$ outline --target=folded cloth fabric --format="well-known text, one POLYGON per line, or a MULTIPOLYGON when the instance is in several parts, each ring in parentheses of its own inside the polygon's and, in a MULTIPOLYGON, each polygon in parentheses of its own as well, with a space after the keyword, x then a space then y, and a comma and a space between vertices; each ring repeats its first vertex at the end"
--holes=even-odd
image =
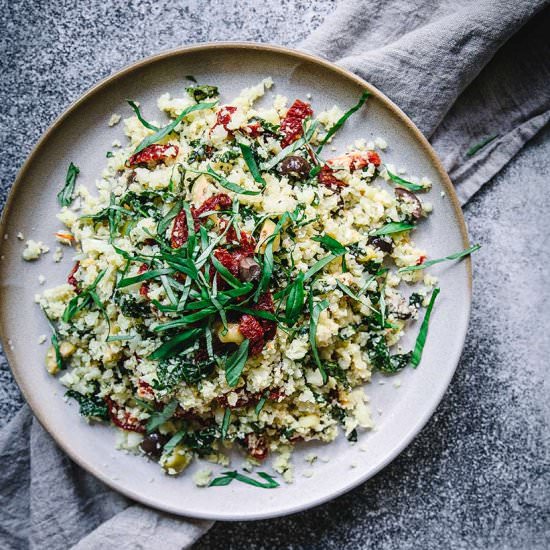
MULTIPOLYGON (((342 3, 300 47, 335 61, 371 82, 398 104, 431 140, 455 183, 460 198, 464 202, 505 165, 520 148, 547 123, 550 117, 548 86, 550 75, 547 34, 549 15, 545 1, 514 2, 507 0, 441 1, 436 4, 431 0, 387 0, 382 4, 375 0, 357 0, 342 3), (492 136, 497 136, 475 154, 466 154, 470 146, 492 136), (510 40, 511 36, 534 16, 526 29, 510 40)), ((6 549, 41 549, 110 550, 162 548, 166 550, 187 548, 212 526, 212 522, 182 519, 140 506, 111 490, 72 462, 55 444, 25 406, 0 433, 0 546, 6 549)))
POLYGON ((405 111, 432 143, 455 185, 459 198, 463 204, 485 183, 489 181, 550 119, 550 43, 548 36, 550 13, 547 0, 516 1, 512 0, 387 0, 382 3, 376 0, 357 0, 342 3, 299 47, 325 57, 352 71, 377 87, 405 111), (510 40, 512 36, 531 18, 528 28, 510 40), (491 140, 476 152, 471 146, 491 140))

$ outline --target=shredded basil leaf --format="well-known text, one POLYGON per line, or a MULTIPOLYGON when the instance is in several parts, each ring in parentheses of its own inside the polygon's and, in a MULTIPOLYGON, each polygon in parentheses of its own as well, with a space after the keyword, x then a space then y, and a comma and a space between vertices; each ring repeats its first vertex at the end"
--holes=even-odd
POLYGON ((478 143, 469 148, 466 153, 466 156, 471 157, 473 156, 483 148, 498 137, 499 137, 497 133, 497 135, 492 135, 485 138, 478 143))
POLYGON ((172 338, 164 343, 151 353, 152 354, 148 357, 153 360, 160 360, 167 359, 179 353, 187 345, 191 345, 203 333, 203 329, 199 328, 194 328, 185 331, 172 338))
POLYGON ((171 133, 182 120, 188 115, 193 112, 213 108, 217 103, 217 101, 210 103, 199 103, 186 108, 181 112, 179 116, 167 125, 161 128, 153 134, 145 137, 140 143, 134 152, 135 155, 147 147, 159 141, 171 133))
POLYGON ((176 410, 178 406, 178 400, 173 400, 164 407, 162 411, 153 413, 150 418, 148 422, 146 428, 148 434, 154 431, 160 426, 166 422, 172 417, 176 410))
POLYGON ((304 274, 302 271, 297 277, 293 284, 287 298, 286 303, 285 311, 286 323, 291 327, 294 325, 302 312, 304 304, 304 274))
POLYGON ((374 236, 379 236, 391 234, 399 232, 404 231, 410 230, 416 227, 412 224, 404 222, 391 222, 381 227, 375 231, 370 234, 374 236))
POLYGON ((403 267, 398 270, 399 273, 420 270, 424 269, 435 264, 449 260, 455 260, 460 259, 473 253, 481 248, 481 245, 477 244, 465 250, 450 255, 445 257, 426 261, 424 263, 417 265, 403 267))
POLYGON ((160 129, 158 127, 153 125, 144 119, 141 114, 139 107, 133 100, 127 100, 127 102, 130 106, 141 124, 148 129, 152 130, 152 131, 156 132, 160 129))
POLYGON ((357 104, 355 105, 342 115, 342 116, 329 130, 322 140, 316 151, 317 154, 320 154, 323 148, 330 139, 345 123, 348 118, 362 107, 370 95, 369 91, 364 91, 359 100, 357 104))
POLYGON ((262 184, 263 187, 267 184, 261 174, 255 159, 253 151, 249 145, 242 143, 238 143, 239 146, 244 159, 254 180, 258 183, 262 184))
POLYGON ((104 420, 109 420, 108 408, 104 400, 94 395, 85 395, 73 390, 68 390, 65 394, 66 396, 74 399, 78 402, 80 409, 80 415, 88 417, 92 417, 104 420))
POLYGON ((279 487, 279 483, 271 476, 264 472, 257 472, 257 475, 265 481, 259 481, 251 477, 241 474, 236 471, 228 471, 226 472, 222 472, 222 476, 215 478, 210 482, 209 487, 222 486, 227 486, 234 480, 251 485, 258 488, 271 489, 279 487))
POLYGON ((247 360, 249 351, 249 340, 247 339, 241 343, 239 347, 226 361, 225 366, 226 380, 229 386, 234 387, 237 385, 247 360))
POLYGON ((411 191, 422 191, 427 189, 424 186, 410 182, 404 179, 393 173, 385 166, 386 171, 391 180, 402 187, 407 189, 411 191))
POLYGON ((72 203, 75 186, 77 177, 80 172, 79 168, 71 162, 69 165, 66 176, 65 184, 62 190, 57 194, 57 198, 60 206, 64 207, 68 206, 72 203))
POLYGON ((435 288, 432 293, 429 304, 426 310, 425 314, 415 345, 410 361, 413 367, 416 368, 420 363, 427 336, 430 317, 436 298, 440 291, 440 288, 435 288))
POLYGON ((219 95, 218 87, 210 85, 199 85, 186 88, 186 92, 196 101, 199 102, 219 95))
POLYGON ((220 436, 222 440, 226 438, 227 434, 227 432, 230 422, 231 416, 231 412, 230 408, 226 408, 223 419, 221 427, 220 436))

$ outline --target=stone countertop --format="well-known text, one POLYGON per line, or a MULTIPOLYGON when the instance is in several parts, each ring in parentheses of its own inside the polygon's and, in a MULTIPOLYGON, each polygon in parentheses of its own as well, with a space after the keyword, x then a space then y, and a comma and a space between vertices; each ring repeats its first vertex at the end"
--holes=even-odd
MULTIPOLYGON (((352 549, 372 546, 381 549, 484 548, 545 548, 550 537, 549 508, 548 425, 549 419, 548 378, 543 376, 550 354, 550 278, 544 266, 550 253, 546 230, 550 200, 550 128, 532 142, 489 184, 464 209, 472 241, 484 245, 474 260, 474 291, 472 317, 464 351, 457 373, 437 412, 414 442, 390 465, 365 484, 330 503, 290 517, 250 523, 218 523, 195 545, 195 549, 269 548, 325 548, 352 549)), ((332 0, 314 0, 307 3, 284 0, 275 5, 241 0, 229 4, 221 0, 174 2, 144 0, 71 2, 64 0, 46 3, 17 1, 3 4, 1 48, 3 71, 0 87, 1 149, 0 209, 21 164, 41 134, 66 106, 101 78, 142 57, 177 45, 215 40, 252 40, 293 45, 309 33, 335 5, 332 0)), ((0 426, 6 423, 23 403, 4 358, 0 353, 0 426)))

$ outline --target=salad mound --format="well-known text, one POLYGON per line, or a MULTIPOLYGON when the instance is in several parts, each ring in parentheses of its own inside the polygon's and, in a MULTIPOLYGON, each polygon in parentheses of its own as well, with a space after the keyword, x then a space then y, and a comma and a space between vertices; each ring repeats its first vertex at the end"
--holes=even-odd
POLYGON ((65 284, 46 290, 38 300, 54 330, 46 361, 49 372, 57 376, 88 419, 111 423, 121 431, 121 445, 156 460, 168 474, 180 474, 196 456, 227 465, 226 449, 238 445, 255 465, 277 452, 274 468, 289 482, 292 476, 288 456, 298 441, 333 441, 341 428, 349 441, 357 440, 358 432, 373 427, 364 386, 375 369, 390 374, 420 361, 429 316, 437 291, 435 278, 422 274, 427 252, 414 246, 410 234, 431 209, 417 194, 430 188, 428 180, 406 181, 383 162, 384 140, 354 142, 343 155, 325 154, 334 135, 352 113, 365 108, 368 92, 346 113, 335 107, 316 116, 310 103, 297 99, 290 104, 278 94, 267 108, 256 103, 273 84, 269 78, 224 105, 215 86, 191 86, 181 97, 161 96, 157 106, 171 117, 166 126, 147 119, 137 103, 129 102, 135 114, 124 121, 129 143, 107 153, 107 166, 97 184, 97 195, 76 184, 79 169, 72 163, 59 198, 62 208, 58 216, 67 228, 57 236, 75 249, 75 262, 65 284), (414 350, 402 350, 398 341, 426 305, 428 310, 414 350))

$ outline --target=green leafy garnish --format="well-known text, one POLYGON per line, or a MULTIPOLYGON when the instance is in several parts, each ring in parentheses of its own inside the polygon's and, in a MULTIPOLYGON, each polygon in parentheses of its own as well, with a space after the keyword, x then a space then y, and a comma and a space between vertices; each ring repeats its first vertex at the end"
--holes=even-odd
POLYGON ((320 236, 316 236, 312 238, 312 240, 318 242, 323 245, 324 248, 333 254, 338 256, 344 254, 347 250, 345 246, 335 239, 327 235, 320 236))
POLYGON ((313 304, 313 297, 310 293, 310 309, 311 313, 309 331, 309 341, 316 365, 318 367, 322 377, 323 384, 327 383, 328 377, 326 371, 320 359, 317 347, 316 336, 317 328, 321 312, 329 307, 329 302, 325 299, 317 303, 313 304))
POLYGON ((304 304, 304 274, 302 271, 297 277, 293 284, 287 298, 286 303, 285 311, 286 323, 291 327, 294 325, 302 312, 304 304))
POLYGON ((403 267, 398 270, 398 272, 407 272, 412 271, 421 270, 436 264, 442 262, 449 260, 455 260, 460 259, 473 253, 481 248, 481 245, 477 244, 465 250, 450 255, 445 257, 426 261, 421 264, 417 265, 403 267))
POLYGON ((226 438, 227 432, 229 425, 231 417, 231 409, 227 408, 224 413, 224 417, 223 418, 220 432, 220 436, 222 440, 226 438))
POLYGON ((252 196, 261 194, 263 191, 254 191, 246 189, 242 187, 237 184, 230 181, 226 178, 220 174, 214 171, 209 164, 206 171, 202 171, 190 169, 188 171, 199 174, 207 175, 213 178, 223 187, 238 194, 248 195, 252 196))
POLYGON ((431 314, 436 298, 440 291, 440 288, 435 288, 433 291, 418 335, 412 355, 411 360, 410 360, 413 367, 417 367, 421 360, 423 350, 426 340, 428 331, 428 327, 431 314))
POLYGON ((249 340, 247 339, 242 342, 237 350, 230 356, 226 359, 225 367, 226 381, 230 387, 235 387, 237 384, 241 375, 248 357, 249 347, 249 340))
POLYGON ((82 310, 91 306, 94 302, 100 309, 104 309, 95 291, 95 289, 105 274, 107 270, 103 269, 98 275, 91 285, 85 289, 79 294, 73 297, 68 303, 63 313, 62 318, 63 322, 70 322, 75 315, 82 310))
POLYGON ((149 270, 144 272, 138 275, 126 278, 121 279, 118 283, 117 288, 123 288, 141 282, 159 277, 159 276, 173 273, 174 270, 171 268, 161 268, 163 269, 149 270))
POLYGON ((65 184, 62 190, 57 194, 57 198, 59 203, 62 207, 68 206, 72 203, 75 186, 77 177, 80 171, 78 167, 71 162, 68 168, 66 176, 65 184))
POLYGON ((250 146, 241 142, 240 141, 239 146, 244 159, 254 180, 258 183, 262 184, 263 187, 267 184, 261 174, 255 159, 253 151, 250 146))
POLYGON ((271 476, 264 472, 257 472, 257 475, 265 481, 259 481, 251 477, 241 474, 236 471, 221 472, 223 474, 219 477, 215 478, 209 483, 209 487, 220 486, 227 486, 234 480, 251 485, 258 488, 271 489, 279 487, 279 483, 271 476))
POLYGON ((200 85, 186 88, 186 92, 193 98, 198 102, 202 101, 205 99, 211 98, 219 95, 218 87, 210 85, 200 85))
POLYGON ((178 406, 178 400, 173 400, 163 408, 163 410, 152 414, 148 422, 146 428, 148 434, 154 431, 160 426, 169 420, 174 414, 178 406))
POLYGON ((386 224, 370 234, 374 236, 379 236, 391 234, 404 231, 410 230, 416 227, 412 224, 404 222, 391 222, 386 224))
POLYGON ((473 156, 483 148, 499 136, 497 135, 492 135, 485 138, 478 143, 474 145, 467 150, 466 154, 469 158, 473 156))
POLYGON ((427 189, 424 186, 410 182, 391 172, 386 165, 386 171, 391 180, 402 187, 407 189, 411 191, 422 191, 427 189))
POLYGON ((105 420, 109 419, 108 407, 103 399, 94 395, 84 395, 74 390, 68 390, 65 394, 66 396, 74 399, 79 403, 80 409, 80 413, 82 416, 98 418, 98 419, 105 420))
POLYGON ((153 351, 149 358, 153 360, 161 360, 170 358, 182 351, 185 347, 190 345, 197 340, 199 336, 203 333, 203 329, 199 328, 193 328, 185 331, 172 338, 153 351))
POLYGON ((366 101, 370 94, 368 91, 364 91, 359 100, 358 103, 351 108, 346 112, 340 118, 329 130, 322 140, 316 151, 319 155, 323 148, 330 139, 344 124, 349 117, 361 108, 366 101))
POLYGON ((263 408, 267 400, 267 397, 268 393, 266 390, 256 405, 254 410, 256 415, 258 416, 263 408))
POLYGON ((182 120, 188 115, 193 112, 213 108, 218 102, 213 102, 211 103, 199 103, 186 108, 181 112, 179 116, 167 125, 159 129, 153 134, 145 137, 140 143, 134 152, 134 154, 138 153, 147 147, 159 141, 171 133, 182 120))
POLYGON ((141 114, 139 107, 133 100, 127 100, 127 102, 130 106, 134 112, 140 123, 145 127, 155 132, 156 132, 160 129, 157 126, 153 125, 144 119, 141 114))

